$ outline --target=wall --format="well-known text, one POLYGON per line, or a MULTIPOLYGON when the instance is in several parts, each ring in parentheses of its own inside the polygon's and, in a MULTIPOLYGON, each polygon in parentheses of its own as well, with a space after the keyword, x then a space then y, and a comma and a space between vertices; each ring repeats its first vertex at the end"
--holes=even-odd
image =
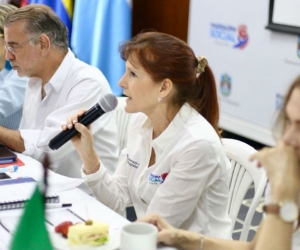
POLYGON ((157 31, 167 33, 175 36, 187 42, 188 17, 189 11, 189 0, 133 0, 132 27, 132 32, 133 36, 145 29, 153 29, 157 31))

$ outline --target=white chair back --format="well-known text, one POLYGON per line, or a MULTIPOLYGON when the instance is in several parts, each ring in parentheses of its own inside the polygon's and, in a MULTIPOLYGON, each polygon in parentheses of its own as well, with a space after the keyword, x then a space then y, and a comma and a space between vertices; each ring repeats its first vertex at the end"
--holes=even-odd
POLYGON ((127 135, 128 125, 130 118, 131 114, 126 113, 124 109, 124 108, 126 104, 125 99, 126 101, 127 97, 117 97, 118 101, 118 104, 116 108, 117 119, 117 123, 119 140, 120 151, 124 148, 126 147, 127 139, 127 135))
POLYGON ((253 199, 246 216, 244 221, 240 239, 245 241, 247 240, 249 231, 251 226, 251 222, 256 209, 260 202, 262 196, 264 192, 267 181, 265 170, 256 166, 256 163, 249 161, 249 156, 256 152, 254 148, 247 144, 241 141, 233 139, 227 139, 223 138, 222 141, 226 154, 230 161, 231 165, 229 188, 230 192, 229 198, 227 206, 227 210, 233 223, 232 228, 233 233, 234 226, 241 206, 247 192, 250 186, 254 183, 255 193, 253 199))

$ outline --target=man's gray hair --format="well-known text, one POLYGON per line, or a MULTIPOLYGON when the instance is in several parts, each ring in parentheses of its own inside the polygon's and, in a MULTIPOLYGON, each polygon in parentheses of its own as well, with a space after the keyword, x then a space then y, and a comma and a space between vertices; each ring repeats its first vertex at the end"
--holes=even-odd
POLYGON ((49 38, 53 47, 59 50, 64 51, 68 51, 68 29, 61 20, 50 7, 40 4, 33 4, 22 7, 13 12, 8 14, 6 18, 4 19, 3 26, 7 27, 12 24, 21 21, 25 21, 25 31, 29 37, 37 37, 43 34, 47 35, 49 38))

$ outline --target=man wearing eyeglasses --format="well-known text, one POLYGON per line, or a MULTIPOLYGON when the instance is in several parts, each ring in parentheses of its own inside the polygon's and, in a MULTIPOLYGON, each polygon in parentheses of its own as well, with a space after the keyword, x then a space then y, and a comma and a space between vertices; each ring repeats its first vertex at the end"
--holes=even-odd
MULTIPOLYGON (((6 55, 6 59, 10 61, 11 66, 17 71, 19 76, 25 76, 29 77, 25 98, 23 112, 19 130, 10 130, 0 127, 0 142, 12 149, 30 156, 38 160, 42 160, 45 153, 49 153, 53 169, 59 173, 71 177, 80 177, 81 160, 70 141, 58 150, 54 151, 50 150, 48 146, 49 141, 61 131, 61 124, 65 122, 66 118, 83 108, 90 108, 98 102, 104 94, 111 93, 108 82, 102 73, 96 68, 88 65, 77 59, 68 47, 68 35, 67 28, 52 10, 48 6, 36 4, 23 7, 8 15, 4 22, 4 28, 6 55)), ((92 125, 95 147, 104 164, 111 167, 110 172, 114 171, 119 154, 115 112, 109 112, 96 121, 92 125)))
POLYGON ((18 129, 20 122, 22 114, 22 110, 25 93, 26 83, 27 79, 24 77, 19 77, 16 71, 12 70, 12 69, 8 61, 5 60, 5 54, 6 52, 4 46, 5 45, 4 38, 3 21, 7 14, 17 9, 14 5, 6 4, 0 4, 0 126, 11 129, 18 129))

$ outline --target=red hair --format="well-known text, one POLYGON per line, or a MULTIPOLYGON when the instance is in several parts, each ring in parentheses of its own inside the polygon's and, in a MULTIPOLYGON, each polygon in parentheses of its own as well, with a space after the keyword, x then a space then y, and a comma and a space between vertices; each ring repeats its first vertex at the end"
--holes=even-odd
POLYGON ((219 109, 215 81, 213 73, 209 66, 205 66, 205 71, 198 76, 197 71, 198 61, 192 49, 183 41, 173 36, 158 32, 145 32, 139 34, 129 41, 121 45, 119 49, 122 59, 126 60, 133 55, 139 62, 155 82, 159 82, 165 79, 170 79, 173 83, 176 92, 172 99, 172 104, 181 107, 184 103, 188 103, 200 113, 214 128, 218 133, 219 109))

